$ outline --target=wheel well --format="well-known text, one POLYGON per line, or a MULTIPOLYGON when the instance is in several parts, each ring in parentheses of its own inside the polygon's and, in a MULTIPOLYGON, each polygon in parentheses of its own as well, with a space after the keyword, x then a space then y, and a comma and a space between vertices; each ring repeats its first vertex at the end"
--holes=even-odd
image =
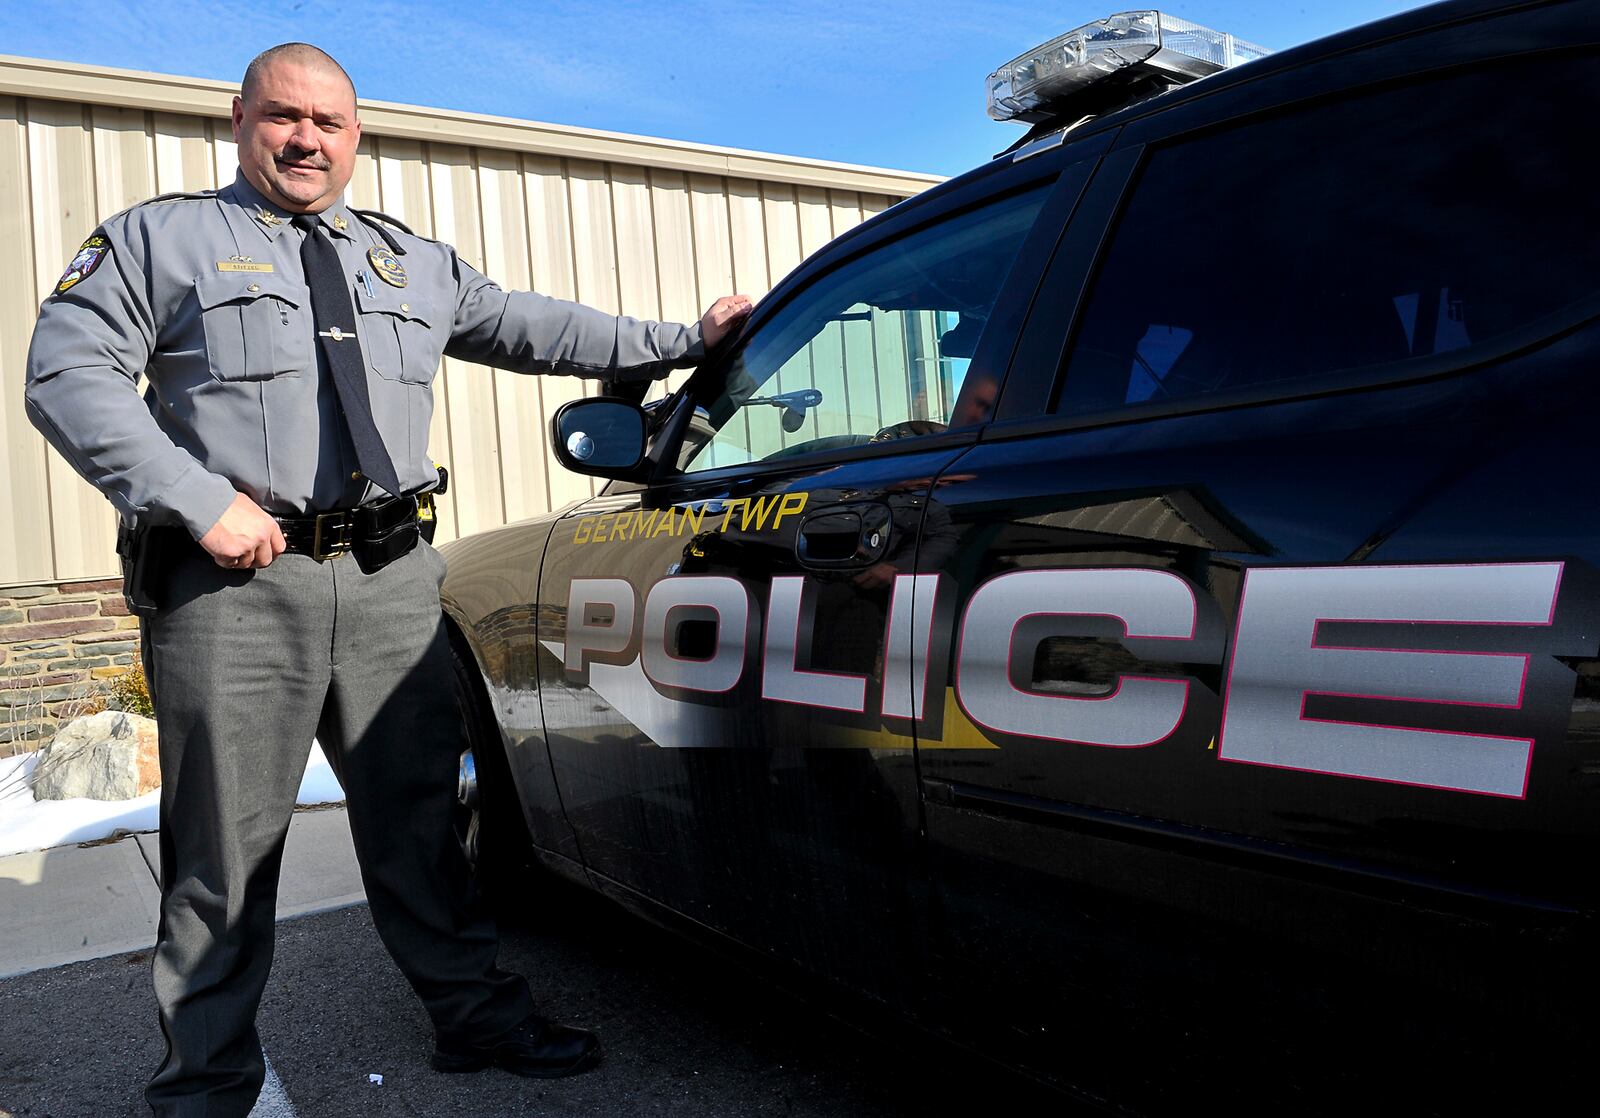
POLYGON ((448 614, 443 614, 443 623, 451 649, 456 661, 458 676, 465 687, 471 702, 471 710, 465 713, 477 723, 478 736, 491 733, 494 740, 499 744, 499 733, 493 717, 493 706, 489 699, 483 675, 482 666, 461 626, 448 614))

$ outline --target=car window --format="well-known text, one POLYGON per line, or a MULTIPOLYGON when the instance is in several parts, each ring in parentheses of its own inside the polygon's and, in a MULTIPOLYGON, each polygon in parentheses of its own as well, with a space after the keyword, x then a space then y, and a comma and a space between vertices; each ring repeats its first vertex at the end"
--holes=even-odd
POLYGON ((1595 292, 1600 229, 1592 203, 1593 182, 1577 166, 1598 107, 1593 57, 1566 57, 1492 68, 1350 98, 1153 151, 1113 235, 1068 357, 1056 412, 1077 414, 1251 389, 1454 351, 1496 338, 1595 292))
POLYGON ((680 459, 682 468, 700 470, 938 432, 949 426, 976 343, 1008 271, 1048 192, 1042 187, 967 212, 874 249, 821 277, 744 340, 715 396, 703 400, 680 459))

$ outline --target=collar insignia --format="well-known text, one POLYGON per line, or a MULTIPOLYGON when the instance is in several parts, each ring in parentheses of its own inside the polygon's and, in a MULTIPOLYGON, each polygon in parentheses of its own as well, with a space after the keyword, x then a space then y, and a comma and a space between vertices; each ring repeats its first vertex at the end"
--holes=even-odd
POLYGON ((282 224, 283 219, 278 215, 264 206, 258 205, 253 216, 260 223, 269 228, 282 224))
POLYGON ((337 231, 344 232, 348 228, 348 223, 344 217, 336 214, 331 218, 333 226, 337 231))

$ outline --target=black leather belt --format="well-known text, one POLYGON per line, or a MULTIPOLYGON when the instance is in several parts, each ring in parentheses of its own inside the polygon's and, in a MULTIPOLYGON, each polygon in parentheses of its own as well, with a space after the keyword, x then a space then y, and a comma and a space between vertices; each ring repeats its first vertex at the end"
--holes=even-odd
POLYGON ((425 515, 420 509, 418 498, 408 496, 388 499, 347 510, 335 510, 306 517, 274 517, 284 534, 287 551, 310 555, 319 561, 334 560, 352 552, 364 570, 376 569, 403 556, 414 548, 419 537, 432 539, 433 518, 430 499, 425 515))

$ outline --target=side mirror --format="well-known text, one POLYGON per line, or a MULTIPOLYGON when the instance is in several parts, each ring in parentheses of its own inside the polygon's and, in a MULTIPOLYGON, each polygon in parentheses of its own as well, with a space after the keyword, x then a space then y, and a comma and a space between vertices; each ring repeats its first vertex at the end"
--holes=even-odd
POLYGON ((552 448, 561 466, 578 473, 611 478, 629 478, 644 461, 647 444, 647 422, 644 410, 637 403, 613 397, 595 397, 568 402, 558 409, 551 421, 552 448))

